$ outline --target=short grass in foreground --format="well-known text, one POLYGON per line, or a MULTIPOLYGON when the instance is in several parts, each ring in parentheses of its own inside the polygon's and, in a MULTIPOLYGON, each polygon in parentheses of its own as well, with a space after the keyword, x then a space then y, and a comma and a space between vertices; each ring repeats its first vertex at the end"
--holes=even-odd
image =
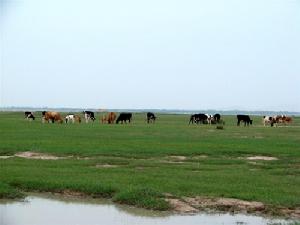
POLYGON ((156 124, 146 124, 144 114, 134 114, 133 124, 99 124, 99 113, 96 122, 87 124, 42 124, 40 118, 32 122, 25 121, 21 112, 17 113, 3 112, 0 115, 0 155, 13 155, 19 152, 30 151, 72 157, 58 160, 37 160, 14 157, 6 159, 0 159, 0 197, 19 197, 22 191, 42 191, 61 192, 67 189, 81 192, 97 197, 111 197, 116 201, 146 208, 165 209, 169 206, 162 199, 163 193, 170 193, 176 196, 197 196, 231 197, 240 199, 260 201, 273 206, 300 207, 300 118, 294 118, 292 126, 272 128, 261 126, 261 117, 254 117, 254 125, 249 127, 237 127, 234 115, 223 117, 226 123, 223 130, 216 129, 216 126, 204 125, 188 125, 188 115, 159 115, 156 124), (272 161, 250 161, 245 158, 256 155, 272 156, 279 159, 272 161))

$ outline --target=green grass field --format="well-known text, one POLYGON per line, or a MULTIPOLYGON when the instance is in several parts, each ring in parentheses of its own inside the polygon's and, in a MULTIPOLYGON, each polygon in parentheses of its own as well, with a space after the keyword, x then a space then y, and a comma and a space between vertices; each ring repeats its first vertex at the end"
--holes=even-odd
POLYGON ((132 124, 99 124, 99 113, 96 122, 87 124, 42 124, 40 116, 33 123, 25 120, 22 112, 0 112, 0 156, 13 155, 19 152, 31 151, 50 154, 67 158, 56 160, 44 160, 15 157, 0 160, 0 198, 8 198, 19 197, 26 191, 40 191, 61 192, 65 190, 78 191, 96 197, 111 197, 116 201, 154 209, 168 209, 168 205, 161 197, 165 193, 170 193, 176 196, 198 196, 231 197, 239 199, 260 201, 273 207, 300 207, 300 118, 293 118, 293 122, 290 126, 270 127, 262 127, 261 117, 253 117, 255 125, 248 127, 237 127, 235 116, 223 116, 226 123, 223 130, 218 130, 215 125, 188 125, 189 115, 159 115, 156 124, 146 124, 145 119, 145 114, 134 114, 132 124), (277 157, 279 160, 267 161, 260 160, 250 161, 245 158, 256 155, 277 157))

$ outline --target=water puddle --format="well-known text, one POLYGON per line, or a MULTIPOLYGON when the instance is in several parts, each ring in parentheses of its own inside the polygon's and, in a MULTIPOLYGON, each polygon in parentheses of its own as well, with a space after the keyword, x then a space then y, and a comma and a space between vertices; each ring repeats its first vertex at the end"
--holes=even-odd
POLYGON ((226 214, 212 214, 178 215, 167 212, 161 212, 139 209, 123 205, 113 204, 108 200, 90 200, 63 198, 58 198, 53 195, 49 196, 41 195, 33 195, 28 197, 23 202, 0 202, 0 225, 88 225, 98 225, 102 224, 109 225, 178 225, 188 224, 191 225, 195 224, 208 225, 230 225, 235 224, 240 225, 244 224, 251 225, 292 224, 296 221, 279 219, 274 219, 258 216, 238 214, 233 215, 228 213, 226 214))

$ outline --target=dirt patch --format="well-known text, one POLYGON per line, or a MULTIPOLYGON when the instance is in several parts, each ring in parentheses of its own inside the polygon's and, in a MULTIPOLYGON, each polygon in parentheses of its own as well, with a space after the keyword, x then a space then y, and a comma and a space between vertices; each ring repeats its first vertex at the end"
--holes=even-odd
POLYGON ((187 157, 185 156, 178 156, 180 155, 176 156, 178 155, 174 155, 172 156, 168 156, 169 159, 171 159, 183 161, 187 159, 187 157))
POLYGON ((248 160, 263 160, 268 161, 277 160, 279 159, 275 157, 263 156, 250 156, 252 157, 247 157, 248 160))
POLYGON ((239 200, 240 199, 226 198, 212 198, 196 197, 194 198, 183 198, 184 201, 195 208, 202 209, 208 208, 209 209, 214 208, 212 209, 217 209, 229 211, 239 211, 254 212, 266 210, 264 204, 260 202, 239 200))
POLYGON ((193 207, 187 203, 178 199, 166 199, 166 200, 171 206, 174 210, 175 211, 181 213, 194 213, 199 212, 199 210, 193 207))
POLYGON ((64 159, 67 157, 60 157, 48 154, 42 153, 33 152, 29 151, 24 152, 16 153, 15 156, 23 158, 32 159, 49 160, 53 160, 64 159))
POLYGON ((98 164, 94 167, 99 168, 114 168, 119 167, 119 165, 105 164, 98 164))
POLYGON ((6 159, 14 157, 15 156, 0 156, 0 159, 6 159))
POLYGON ((283 208, 284 209, 280 209, 280 212, 284 215, 288 215, 294 218, 299 218, 300 220, 300 208, 293 209, 283 208))
POLYGON ((87 195, 81 192, 74 191, 66 189, 67 190, 64 190, 60 192, 54 193, 54 194, 58 195, 62 195, 66 197, 87 197, 87 195))
POLYGON ((191 159, 203 159, 209 157, 206 155, 196 155, 191 157, 193 158, 191 159))
POLYGON ((192 213, 199 212, 205 210, 211 209, 215 210, 235 212, 263 212, 266 208, 264 204, 260 202, 252 201, 246 201, 237 199, 229 198, 216 198, 200 197, 198 196, 193 198, 189 197, 185 197, 181 199, 167 198, 166 200, 176 212, 185 213, 192 213))
POLYGON ((196 213, 202 211, 218 211, 238 213, 248 213, 278 215, 287 216, 293 218, 300 219, 300 208, 292 208, 294 209, 286 208, 278 208, 264 205, 262 202, 252 201, 248 201, 230 198, 217 198, 201 197, 199 196, 191 198, 192 197, 184 197, 180 199, 179 199, 171 195, 165 195, 166 200, 171 206, 175 212, 182 213, 196 213))

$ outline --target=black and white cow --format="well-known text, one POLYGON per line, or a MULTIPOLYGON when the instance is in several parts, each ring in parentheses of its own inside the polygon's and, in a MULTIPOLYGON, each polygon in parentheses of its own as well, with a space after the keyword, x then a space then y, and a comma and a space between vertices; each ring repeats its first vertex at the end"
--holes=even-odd
POLYGON ((86 123, 87 123, 91 120, 94 122, 96 120, 94 114, 94 112, 90 111, 83 111, 83 112, 85 119, 86 123))
POLYGON ((28 111, 26 111, 24 112, 25 118, 25 119, 30 120, 35 120, 35 118, 32 112, 28 111))
POLYGON ((196 123, 197 124, 201 123, 206 124, 208 120, 208 116, 204 114, 200 113, 199 114, 195 114, 191 115, 190 119, 189 124, 192 123, 192 124, 196 123))
POLYGON ((263 125, 265 126, 269 124, 272 126, 270 127, 273 127, 275 123, 276 126, 277 121, 275 116, 263 116, 263 125))
POLYGON ((238 119, 237 126, 239 126, 241 121, 245 122, 244 123, 244 127, 245 126, 247 125, 248 127, 250 123, 252 126, 252 122, 254 122, 250 119, 249 115, 237 115, 237 121, 238 119))
POLYGON ((117 125, 119 122, 123 123, 123 122, 127 123, 127 120, 130 124, 132 117, 132 113, 127 113, 121 112, 116 121, 117 125))
POLYGON ((155 113, 149 112, 147 114, 147 123, 153 122, 154 123, 156 119, 156 116, 153 114, 155 113))

